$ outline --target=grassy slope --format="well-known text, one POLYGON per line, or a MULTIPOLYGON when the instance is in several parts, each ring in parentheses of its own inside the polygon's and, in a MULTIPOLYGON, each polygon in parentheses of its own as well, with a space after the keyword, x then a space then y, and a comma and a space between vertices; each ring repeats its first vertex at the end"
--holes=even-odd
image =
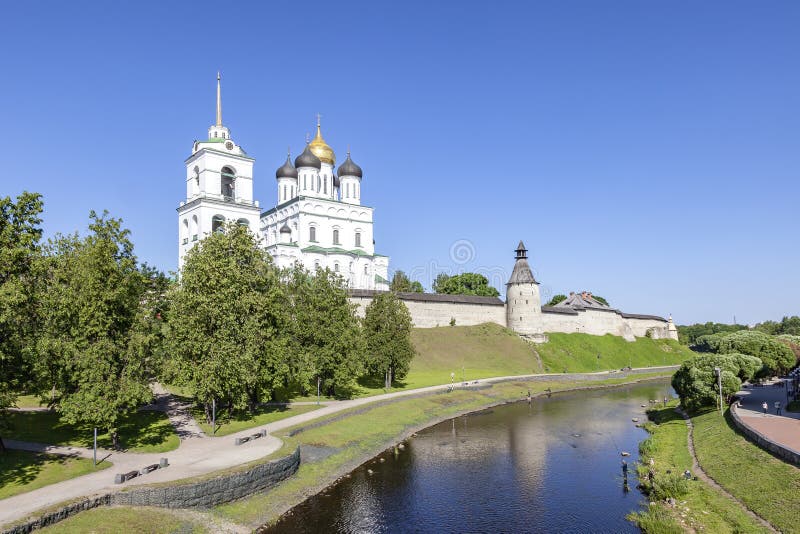
MULTIPOLYGON (((672 509, 661 502, 651 507, 644 513, 633 517, 644 531, 650 534, 685 531, 679 522, 683 521, 697 531, 731 533, 765 532, 766 530, 748 515, 744 511, 740 505, 714 488, 699 480, 689 482, 689 493, 677 500, 686 503, 672 509)), ((641 444, 642 458, 652 457, 654 461, 654 470, 657 476, 662 475, 668 470, 679 473, 691 468, 692 462, 687 443, 688 431, 685 421, 670 407, 648 411, 649 415, 653 422, 646 423, 646 428, 652 435, 641 444)), ((640 468, 640 478, 646 480, 647 468, 640 468)))
POLYGON ((0 500, 48 485, 107 468, 112 465, 108 462, 101 462, 96 469, 90 459, 63 457, 16 450, 7 450, 4 454, 0 454, 0 500))
POLYGON ((655 340, 647 338, 637 338, 635 342, 627 342, 623 338, 611 335, 599 336, 575 333, 570 334, 558 333, 549 333, 549 342, 535 347, 542 359, 546 372, 587 372, 602 370, 619 369, 627 366, 640 367, 679 364, 693 355, 688 348, 672 340, 655 340))
MULTIPOLYGON (((6 438, 40 443, 88 447, 92 447, 93 429, 88 427, 70 425, 60 421, 59 414, 49 411, 43 412, 12 412, 10 416, 12 429, 4 434, 6 438)), ((179 439, 164 412, 140 411, 125 417, 119 425, 119 430, 121 446, 131 452, 164 452, 176 449, 179 445, 179 439)), ((112 444, 109 435, 98 430, 98 446, 102 448, 110 448, 112 444)))
POLYGON ((206 529, 190 521, 180 519, 174 514, 167 511, 150 508, 116 507, 102 507, 83 512, 49 527, 44 528, 40 532, 71 534, 81 534, 89 532, 96 534, 117 534, 121 532, 164 533, 173 533, 177 532, 186 533, 205 532, 206 529))
POLYGON ((800 469, 781 461, 752 443, 736 432, 729 421, 714 411, 709 411, 692 417, 695 426, 694 437, 695 449, 700 465, 715 481, 746 504, 749 508, 784 532, 800 532, 797 513, 800 508, 800 469))

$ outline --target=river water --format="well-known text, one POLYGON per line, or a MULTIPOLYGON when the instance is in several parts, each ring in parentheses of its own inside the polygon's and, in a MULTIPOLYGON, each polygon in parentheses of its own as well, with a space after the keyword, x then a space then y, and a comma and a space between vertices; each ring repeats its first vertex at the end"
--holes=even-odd
POLYGON ((487 532, 639 532, 625 517, 627 513, 640 509, 645 500, 637 490, 634 463, 638 458, 638 444, 648 434, 633 424, 632 418, 646 419, 642 405, 672 393, 666 380, 601 390, 566 393, 498 407, 449 420, 426 429, 404 443, 404 449, 384 453, 355 470, 348 477, 293 509, 266 533, 487 532), (621 451, 631 452, 625 459, 630 465, 626 492, 621 466, 621 451))

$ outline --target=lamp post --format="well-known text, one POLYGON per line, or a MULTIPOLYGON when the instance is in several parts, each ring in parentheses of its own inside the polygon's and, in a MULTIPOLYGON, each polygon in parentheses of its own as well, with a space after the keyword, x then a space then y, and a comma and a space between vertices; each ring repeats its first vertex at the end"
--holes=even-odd
POLYGON ((718 386, 719 394, 719 407, 721 414, 723 410, 722 388, 721 387, 721 369, 720 367, 716 367, 715 366, 714 371, 717 377, 718 386))
POLYGON ((212 398, 212 436, 214 436, 216 432, 216 428, 215 407, 215 398, 212 398))

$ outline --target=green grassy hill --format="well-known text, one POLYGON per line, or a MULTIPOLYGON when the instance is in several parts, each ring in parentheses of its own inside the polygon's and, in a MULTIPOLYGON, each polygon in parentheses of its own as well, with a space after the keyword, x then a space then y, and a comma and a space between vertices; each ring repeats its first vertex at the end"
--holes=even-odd
POLYGON ((549 334, 550 342, 533 346, 509 330, 493 323, 474 326, 449 326, 412 330, 412 340, 417 351, 405 384, 406 389, 450 382, 450 372, 456 373, 456 381, 462 380, 462 369, 466 380, 499 376, 548 372, 591 372, 600 370, 617 369, 630 365, 638 367, 678 364, 692 355, 689 349, 672 340, 656 340, 642 338, 630 343, 617 336, 594 336, 586 334, 549 334))
POLYGON ((694 355, 688 348, 673 340, 655 340, 648 338, 637 338, 635 342, 627 342, 621 337, 609 335, 599 336, 576 333, 569 334, 559 333, 549 333, 549 343, 538 345, 536 349, 540 355, 546 372, 587 372, 622 368, 628 366, 641 367, 678 364, 694 355))

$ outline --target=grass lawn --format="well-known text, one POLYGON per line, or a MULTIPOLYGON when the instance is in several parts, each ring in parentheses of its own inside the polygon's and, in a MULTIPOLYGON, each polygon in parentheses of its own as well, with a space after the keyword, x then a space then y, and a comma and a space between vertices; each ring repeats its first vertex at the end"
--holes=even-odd
POLYGON ((536 346, 536 350, 541 356, 545 371, 558 373, 566 370, 570 372, 593 372, 603 370, 620 369, 627 366, 642 367, 679 364, 694 355, 690 349, 673 340, 655 340, 648 338, 638 338, 633 342, 627 342, 621 337, 609 335, 599 336, 576 333, 569 334, 559 333, 549 333, 549 342, 536 346))
POLYGON ((44 454, 10 449, 0 455, 0 499, 4 499, 12 496, 99 470, 106 469, 112 465, 108 462, 101 462, 95 469, 92 460, 88 459, 44 454))
POLYGON ((746 504, 749 508, 784 532, 800 532, 798 513, 800 509, 800 469, 778 459, 751 442, 735 431, 727 412, 724 419, 718 412, 711 410, 692 416, 695 427, 694 438, 696 454, 703 469, 719 484, 746 504))
MULTIPOLYGON (((228 418, 227 411, 222 414, 218 413, 216 437, 224 436, 250 428, 262 425, 317 409, 322 406, 310 405, 303 405, 299 406, 268 406, 259 408, 255 415, 245 412, 235 412, 232 418, 228 418)), ((193 415, 201 428, 206 434, 211 435, 212 425, 205 422, 204 410, 196 405, 193 409, 193 415)))
MULTIPOLYGON (((632 514, 631 518, 647 533, 656 533, 683 532, 689 530, 720 533, 754 533, 767 531, 744 511, 741 505, 701 480, 688 482, 688 493, 676 499, 685 503, 676 508, 672 508, 661 502, 649 507, 646 512, 639 514, 632 514)), ((665 475, 668 469, 677 474, 692 468, 692 462, 687 443, 688 431, 686 424, 682 417, 674 411, 674 402, 671 406, 648 411, 651 421, 644 426, 652 435, 640 445, 641 458, 645 463, 651 456, 654 460, 654 470, 657 477, 665 475)), ((638 468, 640 479, 646 480, 647 466, 638 468)))
POLYGON ((177 515, 161 509, 132 507, 100 507, 80 513, 54 525, 44 528, 39 532, 71 534, 81 534, 89 532, 96 534, 117 534, 123 532, 136 532, 154 534, 163 534, 179 532, 184 533, 193 533, 206 532, 206 529, 192 521, 180 519, 177 515))
POLYGON ((284 509, 300 502, 316 487, 324 486, 334 481, 337 476, 353 469, 366 457, 374 456, 412 429, 425 427, 435 420, 478 409, 496 403, 523 399, 529 389, 535 394, 551 387, 554 392, 577 386, 612 385, 647 377, 640 376, 627 379, 618 378, 579 384, 562 381, 531 382, 519 381, 497 384, 486 390, 460 390, 371 407, 361 407, 321 419, 330 423, 305 430, 291 437, 287 436, 293 429, 287 429, 281 437, 285 445, 275 456, 288 455, 297 445, 314 445, 328 448, 331 454, 323 459, 302 463, 296 475, 286 480, 268 492, 216 507, 215 511, 225 518, 252 527, 274 521, 284 509), (351 416, 341 419, 343 413, 351 416))
POLYGON ((40 404, 40 400, 39 396, 35 395, 20 395, 17 400, 16 407, 21 408, 35 408, 46 407, 46 404, 40 404))
MULTIPOLYGON (((6 432, 3 436, 12 439, 50 444, 92 447, 93 429, 85 426, 75 426, 64 423, 56 412, 10 412, 12 429, 6 432)), ((164 452, 176 449, 179 445, 179 439, 164 412, 140 411, 126 416, 119 425, 120 442, 122 447, 131 452, 164 452)), ((109 434, 98 429, 98 446, 102 448, 110 448, 112 444, 109 434)))

